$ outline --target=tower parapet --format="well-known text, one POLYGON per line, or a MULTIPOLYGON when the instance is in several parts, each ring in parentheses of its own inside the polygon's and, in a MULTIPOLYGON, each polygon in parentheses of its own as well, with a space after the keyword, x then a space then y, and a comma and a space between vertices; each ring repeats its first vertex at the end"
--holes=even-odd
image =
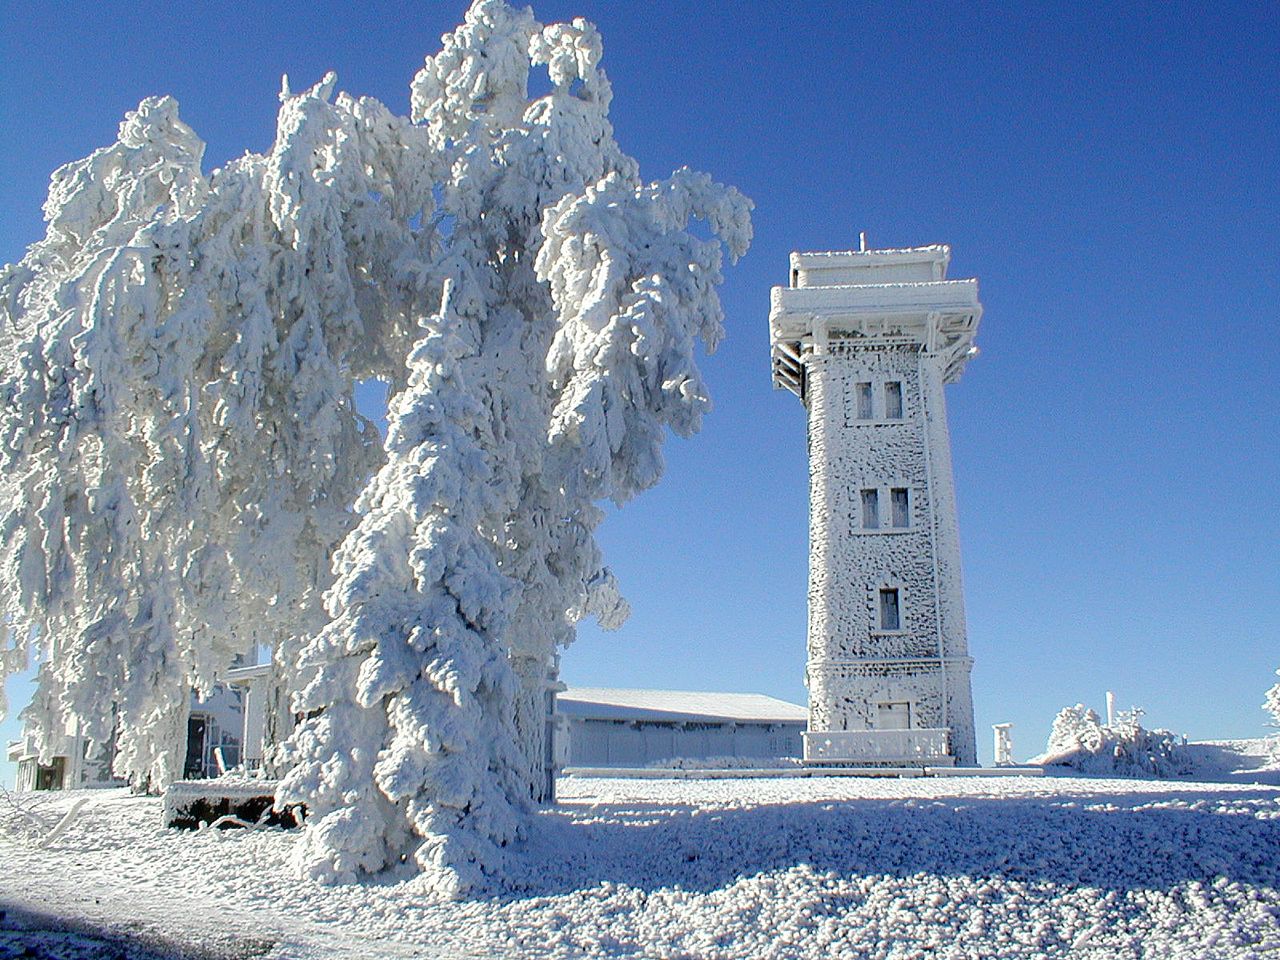
POLYGON ((916 248, 791 254, 790 285, 772 290, 770 322, 774 384, 798 395, 808 410, 810 477, 810 555, 807 683, 811 710, 804 754, 813 762, 974 764, 976 752, 955 501, 943 386, 958 379, 975 349, 973 343, 981 313, 976 279, 946 280, 950 247, 936 245, 916 248))

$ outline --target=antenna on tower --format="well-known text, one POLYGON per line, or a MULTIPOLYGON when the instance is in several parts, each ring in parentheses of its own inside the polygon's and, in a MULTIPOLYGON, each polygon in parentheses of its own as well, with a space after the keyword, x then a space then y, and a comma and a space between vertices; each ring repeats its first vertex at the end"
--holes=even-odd
POLYGON ((865 252, 867 249, 867 236, 865 231, 859 233, 860 252, 865 252))

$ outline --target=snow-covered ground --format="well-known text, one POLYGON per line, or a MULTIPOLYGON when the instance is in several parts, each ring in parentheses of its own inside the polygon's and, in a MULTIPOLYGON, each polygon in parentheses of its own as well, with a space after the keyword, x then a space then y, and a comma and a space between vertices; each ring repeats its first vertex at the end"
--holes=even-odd
POLYGON ((1184 749, 1189 753, 1195 772, 1192 779, 1232 782, 1266 783, 1280 785, 1280 736, 1268 738, 1200 741, 1190 743, 1184 749))
MULTIPOLYGON (((561 806, 540 814, 525 848, 511 861, 507 888, 453 904, 430 903, 412 878, 326 889, 294 880, 288 861, 298 834, 273 830, 182 833, 160 828, 160 802, 115 791, 93 792, 65 833, 46 850, 29 838, 29 821, 0 797, 0 905, 10 911, 3 927, 78 925, 79 934, 0 932, 0 956, 106 957, 163 955, 295 958, 405 957, 918 958, 1070 957, 1226 958, 1280 956, 1280 787, 1266 784, 1105 780, 1054 777, 1032 779, 564 780, 561 806), (97 954, 89 930, 117 938, 97 954)), ((86 793, 9 796, 48 823, 86 793)))

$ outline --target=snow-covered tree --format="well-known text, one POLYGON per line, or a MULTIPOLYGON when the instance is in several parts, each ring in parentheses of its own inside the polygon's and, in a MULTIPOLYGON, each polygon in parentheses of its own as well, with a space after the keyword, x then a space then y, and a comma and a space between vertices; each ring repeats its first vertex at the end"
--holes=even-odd
MULTIPOLYGON (((554 678, 557 647, 571 641, 577 619, 590 614, 613 626, 627 611, 593 537, 604 497, 621 502, 660 479, 664 427, 692 434, 708 404, 693 354, 699 341, 713 349, 721 336, 722 315, 716 294, 723 247, 738 256, 750 241, 749 203, 735 191, 683 170, 666 182, 646 184, 613 140, 606 113, 611 96, 596 30, 582 21, 546 27, 497 0, 481 0, 414 80, 413 113, 447 162, 439 213, 450 227, 437 267, 450 283, 449 313, 472 347, 458 378, 484 410, 473 438, 486 463, 483 507, 469 512, 501 573, 519 585, 499 625, 482 632, 508 657, 518 685, 514 706, 519 792, 504 802, 543 798, 547 691, 554 678), (548 66, 552 91, 529 101, 529 72, 542 63, 548 66), (707 221, 712 238, 701 241, 687 229, 693 218, 707 221)), ((380 730, 364 740, 394 756, 409 755, 405 739, 390 747, 395 721, 378 718, 374 688, 389 719, 398 708, 392 693, 357 682, 358 663, 373 657, 371 641, 334 643, 331 627, 304 657, 317 679, 296 703, 300 709, 325 711, 301 728, 294 741, 301 760, 281 796, 322 811, 301 854, 313 876, 338 877, 396 862, 426 836, 432 864, 451 867, 439 886, 458 890, 474 882, 485 851, 510 836, 489 820, 504 804, 495 782, 457 813, 457 830, 410 814, 411 834, 385 804, 403 799, 377 775, 375 755, 363 754, 378 788, 376 797, 353 786, 369 778, 338 759, 351 753, 336 730, 380 730), (330 726, 330 711, 370 711, 365 727, 346 712, 330 726), (475 838, 473 846, 441 840, 466 828, 475 838)), ((420 468, 413 447, 393 425, 384 477, 413 476, 420 468)), ((444 390, 454 381, 418 375, 394 409, 417 411, 418 394, 444 390)), ((371 512, 338 556, 371 555, 363 540, 382 528, 371 512)), ((342 593, 342 578, 331 597, 336 617, 359 596, 342 593)))
POLYGON ((119 700, 122 751, 142 775, 164 780, 173 775, 175 756, 163 747, 185 731, 184 646, 205 619, 217 619, 210 606, 193 617, 188 592, 173 581, 174 558, 184 555, 196 592, 205 569, 182 535, 185 516, 198 520, 204 506, 199 463, 190 481, 158 498, 182 438, 193 427, 184 404, 190 384, 190 350, 184 337, 163 321, 168 291, 155 272, 168 224, 199 206, 207 188, 199 169, 204 144, 179 120, 173 100, 151 98, 125 118, 116 144, 55 172, 45 210, 48 236, 0 276, 0 312, 3 316, 1 476, 0 554, 8 641, 4 667, 22 669, 34 640, 46 645, 50 668, 40 672, 41 694, 27 715, 46 741, 62 729, 66 713, 78 717, 87 736, 104 743, 110 736, 112 700, 119 700), (175 548, 166 554, 161 537, 175 548))
POLYGON ((516 714, 531 796, 542 797, 546 693, 558 646, 571 642, 578 618, 595 614, 606 627, 621 622, 627 611, 592 535, 602 516, 599 499, 624 501, 660 478, 663 426, 691 434, 708 405, 693 352, 698 338, 711 350, 721 337, 721 309, 715 292, 724 245, 736 259, 750 242, 749 202, 735 191, 685 171, 662 183, 647 184, 614 140, 607 114, 613 91, 600 65, 602 49, 596 28, 582 20, 545 27, 499 0, 480 0, 413 81, 413 112, 450 163, 441 209, 454 220, 446 265, 458 279, 457 310, 480 326, 492 420, 502 425, 493 450, 498 472, 518 478, 519 502, 491 537, 504 553, 503 568, 524 587, 507 636, 521 688, 516 714), (546 66, 552 91, 532 101, 527 94, 531 70, 546 66), (699 241, 686 228, 693 217, 706 220, 713 238, 699 241))
MULTIPOLYGON (((1271 716, 1273 725, 1280 727, 1280 682, 1267 689, 1263 705, 1263 709, 1271 716)), ((1280 676, 1280 670, 1276 670, 1277 675, 1280 676)))
POLYGON ((43 648, 42 697, 50 722, 117 709, 121 771, 157 787, 175 774, 189 688, 207 690, 236 655, 264 642, 274 648, 279 687, 307 717, 286 752, 296 766, 281 795, 312 811, 300 857, 312 876, 343 879, 413 858, 448 891, 476 883, 502 845, 518 834, 522 805, 546 797, 544 735, 558 653, 584 615, 615 626, 628 612, 594 537, 606 498, 620 504, 660 479, 665 431, 693 434, 709 404, 695 357, 723 335, 717 291, 724 252, 738 258, 751 240, 749 200, 687 169, 650 183, 614 141, 599 33, 583 20, 545 26, 501 0, 478 0, 413 80, 411 117, 397 117, 376 101, 334 94, 333 76, 299 95, 283 87, 275 144, 204 176, 199 143, 168 100, 147 101, 124 125, 119 144, 55 175, 48 237, 1 277, 3 425, 0 579, 9 629, 3 667, 14 670, 43 648), (384 448, 353 406, 354 384, 372 376, 393 384, 392 427, 384 448), (531 98, 530 75, 545 68, 551 90, 531 98))
POLYGON ((276 144, 267 155, 248 155, 205 178, 199 168, 203 147, 168 99, 147 100, 122 125, 119 143, 56 173, 46 209, 48 236, 0 278, 5 336, 3 482, 0 558, 9 641, 4 666, 21 669, 37 643, 53 667, 40 675, 49 712, 30 714, 37 728, 55 730, 73 716, 92 739, 106 741, 113 702, 119 725, 117 769, 135 782, 160 787, 179 772, 190 690, 208 690, 234 658, 264 641, 289 652, 289 638, 319 630, 332 549, 351 526, 350 504, 378 463, 377 431, 355 412, 351 393, 359 375, 399 376, 403 365, 406 287, 419 291, 430 241, 408 225, 431 195, 427 150, 403 170, 407 124, 374 103, 343 98, 331 104, 332 78, 300 96, 284 95, 276 144))
POLYGON ((448 289, 442 312, 425 323, 426 334, 410 356, 408 388, 392 402, 386 448, 389 459, 360 500, 362 519, 335 557, 338 578, 329 595, 330 623, 302 652, 302 668, 314 668, 295 705, 309 714, 290 743, 294 764, 278 795, 278 802, 307 804, 307 833, 298 853, 303 870, 320 879, 352 879, 360 872, 374 873, 413 854, 439 892, 453 894, 478 882, 482 867, 495 863, 494 850, 516 838, 527 796, 520 769, 514 724, 515 678, 501 639, 520 588, 499 570, 493 545, 480 536, 488 515, 505 510, 508 498, 485 453, 494 428, 462 371, 462 357, 474 351, 458 321, 448 315, 448 289))

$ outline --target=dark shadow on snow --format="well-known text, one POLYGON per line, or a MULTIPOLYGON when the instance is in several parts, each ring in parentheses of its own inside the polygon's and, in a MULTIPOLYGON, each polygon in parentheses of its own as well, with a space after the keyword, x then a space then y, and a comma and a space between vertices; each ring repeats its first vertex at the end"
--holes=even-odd
POLYGON ((1219 800, 1248 800, 1274 807, 1274 798, 1256 792, 1229 790, 1204 797, 1205 809, 1167 808, 1162 803, 1197 801, 1196 794, 1171 792, 1127 795, 1068 794, 1008 799, 957 796, 927 799, 824 801, 709 811, 679 804, 611 803, 568 805, 539 815, 527 843, 515 857, 503 897, 562 893, 610 882, 645 890, 677 886, 694 892, 722 888, 741 877, 806 865, 821 873, 907 877, 920 873, 948 877, 1000 878, 1120 891, 1164 888, 1190 881, 1213 882, 1216 878, 1271 887, 1280 886, 1280 820, 1210 811, 1219 800))
POLYGON ((248 960, 266 955, 275 946, 271 940, 217 937, 200 944, 183 943, 146 928, 135 921, 122 921, 119 925, 101 926, 86 920, 68 920, 54 914, 34 911, 28 907, 19 908, 8 904, 0 896, 0 958, 23 958, 27 960, 248 960))

